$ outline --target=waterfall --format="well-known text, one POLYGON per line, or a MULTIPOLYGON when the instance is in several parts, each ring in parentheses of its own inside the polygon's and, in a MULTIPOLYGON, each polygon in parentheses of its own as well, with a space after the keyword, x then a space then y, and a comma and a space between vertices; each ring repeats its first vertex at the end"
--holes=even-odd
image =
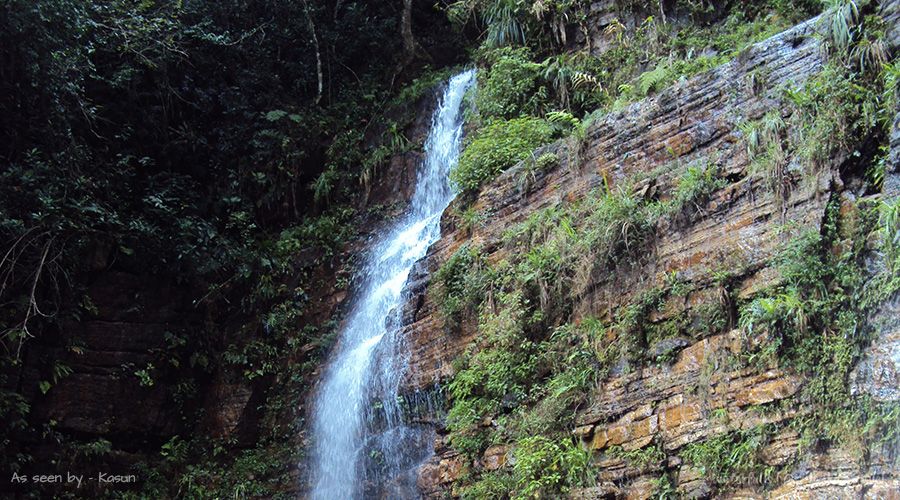
POLYGON ((323 500, 361 498, 367 483, 374 484, 378 490, 392 497, 414 496, 414 468, 430 451, 430 436, 404 422, 398 389, 407 361, 402 340, 399 336, 401 293, 414 264, 424 257, 428 248, 440 236, 439 219, 454 196, 448 181, 448 174, 458 161, 462 131, 462 103, 464 94, 474 82, 475 70, 469 70, 452 77, 445 89, 432 119, 431 128, 425 146, 425 159, 418 172, 415 192, 406 215, 398 219, 373 246, 362 269, 362 283, 356 294, 356 300, 340 337, 339 346, 323 376, 313 410, 312 498, 323 500))

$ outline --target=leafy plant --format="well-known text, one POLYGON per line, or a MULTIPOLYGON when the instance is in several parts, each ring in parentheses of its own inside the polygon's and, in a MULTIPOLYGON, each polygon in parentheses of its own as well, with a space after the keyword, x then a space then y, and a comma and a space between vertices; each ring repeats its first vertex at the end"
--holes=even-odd
POLYGON ((612 456, 626 461, 628 465, 640 469, 644 469, 650 466, 655 466, 661 463, 666 457, 665 451, 657 444, 652 444, 641 448, 630 450, 625 450, 619 446, 610 447, 608 453, 612 456))
POLYGON ((484 3, 482 14, 484 22, 488 29, 486 40, 488 45, 497 47, 517 43, 522 45, 525 41, 525 28, 520 18, 523 8, 523 3, 515 0, 493 0, 484 3))
POLYGON ((698 211, 702 211, 701 205, 706 202, 711 194, 725 186, 725 180, 718 177, 718 167, 714 164, 709 163, 702 165, 690 165, 679 179, 672 197, 670 211, 679 212, 690 204, 698 211))
POLYGON ((759 453, 771 434, 771 429, 765 426, 759 426, 745 431, 733 431, 698 442, 687 445, 678 455, 699 469, 703 476, 720 486, 749 482, 757 484, 767 484, 774 471, 763 463, 759 453))
POLYGON ((882 237, 884 242, 883 247, 885 251, 887 265, 890 271, 897 273, 900 269, 900 200, 883 200, 880 211, 880 221, 882 237))
POLYGON ((490 65, 489 69, 480 72, 475 104, 480 115, 486 119, 514 119, 526 114, 537 114, 543 104, 541 96, 544 92, 541 88, 541 65, 530 60, 530 52, 524 48, 503 48, 487 52, 483 57, 490 65))
POLYGON ((479 322, 480 340, 477 346, 471 346, 463 357, 456 362, 457 372, 448 386, 452 406, 447 415, 448 428, 451 432, 451 445, 470 456, 477 456, 487 444, 487 432, 481 425, 484 419, 497 414, 502 408, 516 405, 525 398, 534 375, 535 365, 534 351, 536 346, 525 337, 525 313, 521 296, 515 293, 499 296, 499 310, 495 313, 489 310, 483 312, 479 322))
POLYGON ((823 22, 825 26, 826 37, 829 41, 832 48, 837 51, 843 53, 847 53, 853 40, 853 29, 860 17, 859 8, 855 0, 829 0, 826 4, 828 11, 823 18, 823 22))
POLYGON ((674 78, 675 74, 670 66, 664 63, 659 63, 654 69, 644 72, 638 78, 638 89, 643 96, 647 96, 652 92, 665 85, 669 84, 674 78))
POLYGON ((538 156, 535 161, 535 165, 537 169, 544 171, 549 170, 558 165, 560 160, 558 156, 552 152, 545 152, 538 156))
POLYGON ((148 363, 145 368, 140 369, 134 372, 134 374, 139 380, 141 387, 152 387, 155 382, 153 378, 152 373, 155 368, 152 363, 148 363))
POLYGON ((494 178, 505 169, 528 157, 535 148, 550 141, 554 135, 554 129, 545 121, 538 118, 525 117, 504 121, 496 121, 479 130, 463 152, 457 166, 451 173, 451 181, 463 192, 475 192, 484 184, 494 178))
POLYGON ((473 313, 482 300, 485 286, 485 278, 483 258, 479 249, 468 245, 463 245, 436 271, 432 280, 435 285, 433 289, 445 320, 453 324, 459 323, 464 314, 473 313))
POLYGON ((458 213, 459 226, 461 230, 468 234, 472 233, 476 227, 479 227, 484 225, 488 218, 486 214, 472 207, 468 207, 458 213))
POLYGON ((570 439, 554 440, 540 435, 519 440, 516 445, 515 454, 516 461, 513 466, 516 489, 515 498, 532 498, 536 496, 551 496, 564 493, 572 486, 582 486, 590 483, 589 469, 590 454, 570 439))

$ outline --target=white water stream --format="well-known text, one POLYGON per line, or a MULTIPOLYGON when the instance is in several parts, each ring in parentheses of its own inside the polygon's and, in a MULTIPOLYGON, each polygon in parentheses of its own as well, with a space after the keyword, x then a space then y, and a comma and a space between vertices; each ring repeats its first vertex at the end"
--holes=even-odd
POLYGON ((426 255, 427 248, 440 237, 439 219, 453 197, 447 174, 458 162, 462 129, 462 103, 464 94, 475 81, 475 70, 468 70, 452 78, 446 87, 433 116, 431 128, 425 146, 425 159, 418 171, 416 189, 409 210, 375 242, 364 265, 362 284, 356 295, 356 301, 340 337, 339 346, 324 374, 313 410, 313 498, 319 500, 363 498, 366 483, 392 482, 396 485, 376 484, 378 490, 391 492, 390 497, 411 495, 409 486, 403 491, 397 478, 422 457, 415 457, 416 431, 404 424, 398 397, 398 387, 407 364, 406 351, 399 336, 401 293, 414 264, 426 255), (370 404, 379 401, 379 422, 377 430, 373 429, 370 404), (373 471, 372 461, 379 463, 373 471))

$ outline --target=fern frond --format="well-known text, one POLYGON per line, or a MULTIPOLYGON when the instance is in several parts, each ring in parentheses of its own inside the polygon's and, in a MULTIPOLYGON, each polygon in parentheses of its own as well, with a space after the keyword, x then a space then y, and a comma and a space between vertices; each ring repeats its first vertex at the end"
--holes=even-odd
POLYGON ((584 88, 593 91, 597 91, 602 90, 602 86, 599 80, 593 75, 583 71, 574 71, 571 77, 571 79, 574 89, 584 88))
POLYGON ((659 86, 671 78, 672 74, 671 68, 665 62, 660 62, 654 69, 643 73, 638 78, 638 86, 642 95, 647 96, 652 91, 658 90, 659 86))

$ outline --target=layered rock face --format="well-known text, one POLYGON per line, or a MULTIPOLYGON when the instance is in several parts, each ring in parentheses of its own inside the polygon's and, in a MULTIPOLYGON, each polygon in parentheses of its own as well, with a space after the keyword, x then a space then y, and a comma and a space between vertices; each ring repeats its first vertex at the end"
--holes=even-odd
MULTIPOLYGON (((784 88, 796 88, 824 67, 826 58, 814 19, 752 47, 723 66, 680 83, 654 97, 605 116, 589 128, 583 149, 563 142, 546 147, 561 159, 559 167, 540 173, 522 188, 522 164, 508 171, 481 192, 473 206, 489 216, 485 225, 465 229, 453 227, 453 217, 444 215, 443 234, 409 285, 410 297, 405 316, 411 363, 406 385, 410 392, 425 390, 453 375, 451 363, 478 334, 471 323, 452 330, 445 326, 432 297, 427 292, 427 275, 435 271, 465 242, 474 241, 484 249, 491 263, 504 258, 500 234, 540 209, 575 200, 600 187, 624 185, 625 179, 644 178, 637 195, 665 199, 689 165, 715 164, 727 183, 704 204, 674 218, 662 219, 641 263, 595 274, 574 307, 574 321, 589 314, 605 318, 673 273, 693 286, 687 296, 669 299, 652 322, 690 317, 722 293, 713 275, 725 267, 736 276, 728 293, 740 301, 780 281, 771 259, 790 235, 782 230, 789 221, 793 231, 821 230, 829 200, 842 200, 842 206, 867 195, 846 173, 854 160, 837 154, 812 180, 800 180, 799 168, 789 169, 792 186, 783 200, 751 171, 751 162, 739 126, 774 110, 786 117, 790 112, 780 101, 784 88)), ((726 328, 678 339, 673 363, 616 370, 592 389, 588 406, 579 410, 575 433, 594 455, 598 486, 570 493, 576 498, 649 497, 662 469, 673 473, 677 488, 689 497, 708 497, 715 491, 702 473, 679 458, 677 451, 729 431, 749 430, 768 423, 786 423, 805 414, 803 403, 795 398, 805 379, 787 369, 742 367, 729 362, 766 338, 748 339, 746 333, 736 328, 734 304, 726 304, 732 315, 726 328), (614 447, 625 452, 641 449, 653 443, 666 455, 659 465, 639 466, 607 453, 614 447)), ((796 456, 801 437, 788 425, 768 438, 762 453, 766 465, 787 470, 775 490, 761 492, 750 486, 728 492, 739 498, 899 498, 900 480, 891 444, 869 452, 863 461, 855 451, 833 447, 796 456)), ((871 316, 876 338, 853 374, 855 391, 881 401, 899 401, 898 298, 894 297, 871 316)), ((428 497, 450 494, 453 483, 467 466, 489 470, 505 466, 513 456, 509 446, 492 446, 476 464, 469 463, 438 437, 437 454, 421 469, 420 486, 428 497)), ((893 130, 888 170, 881 198, 897 197, 900 150, 900 114, 893 130)), ((896 18, 899 1, 884 4, 885 19, 896 18)))

